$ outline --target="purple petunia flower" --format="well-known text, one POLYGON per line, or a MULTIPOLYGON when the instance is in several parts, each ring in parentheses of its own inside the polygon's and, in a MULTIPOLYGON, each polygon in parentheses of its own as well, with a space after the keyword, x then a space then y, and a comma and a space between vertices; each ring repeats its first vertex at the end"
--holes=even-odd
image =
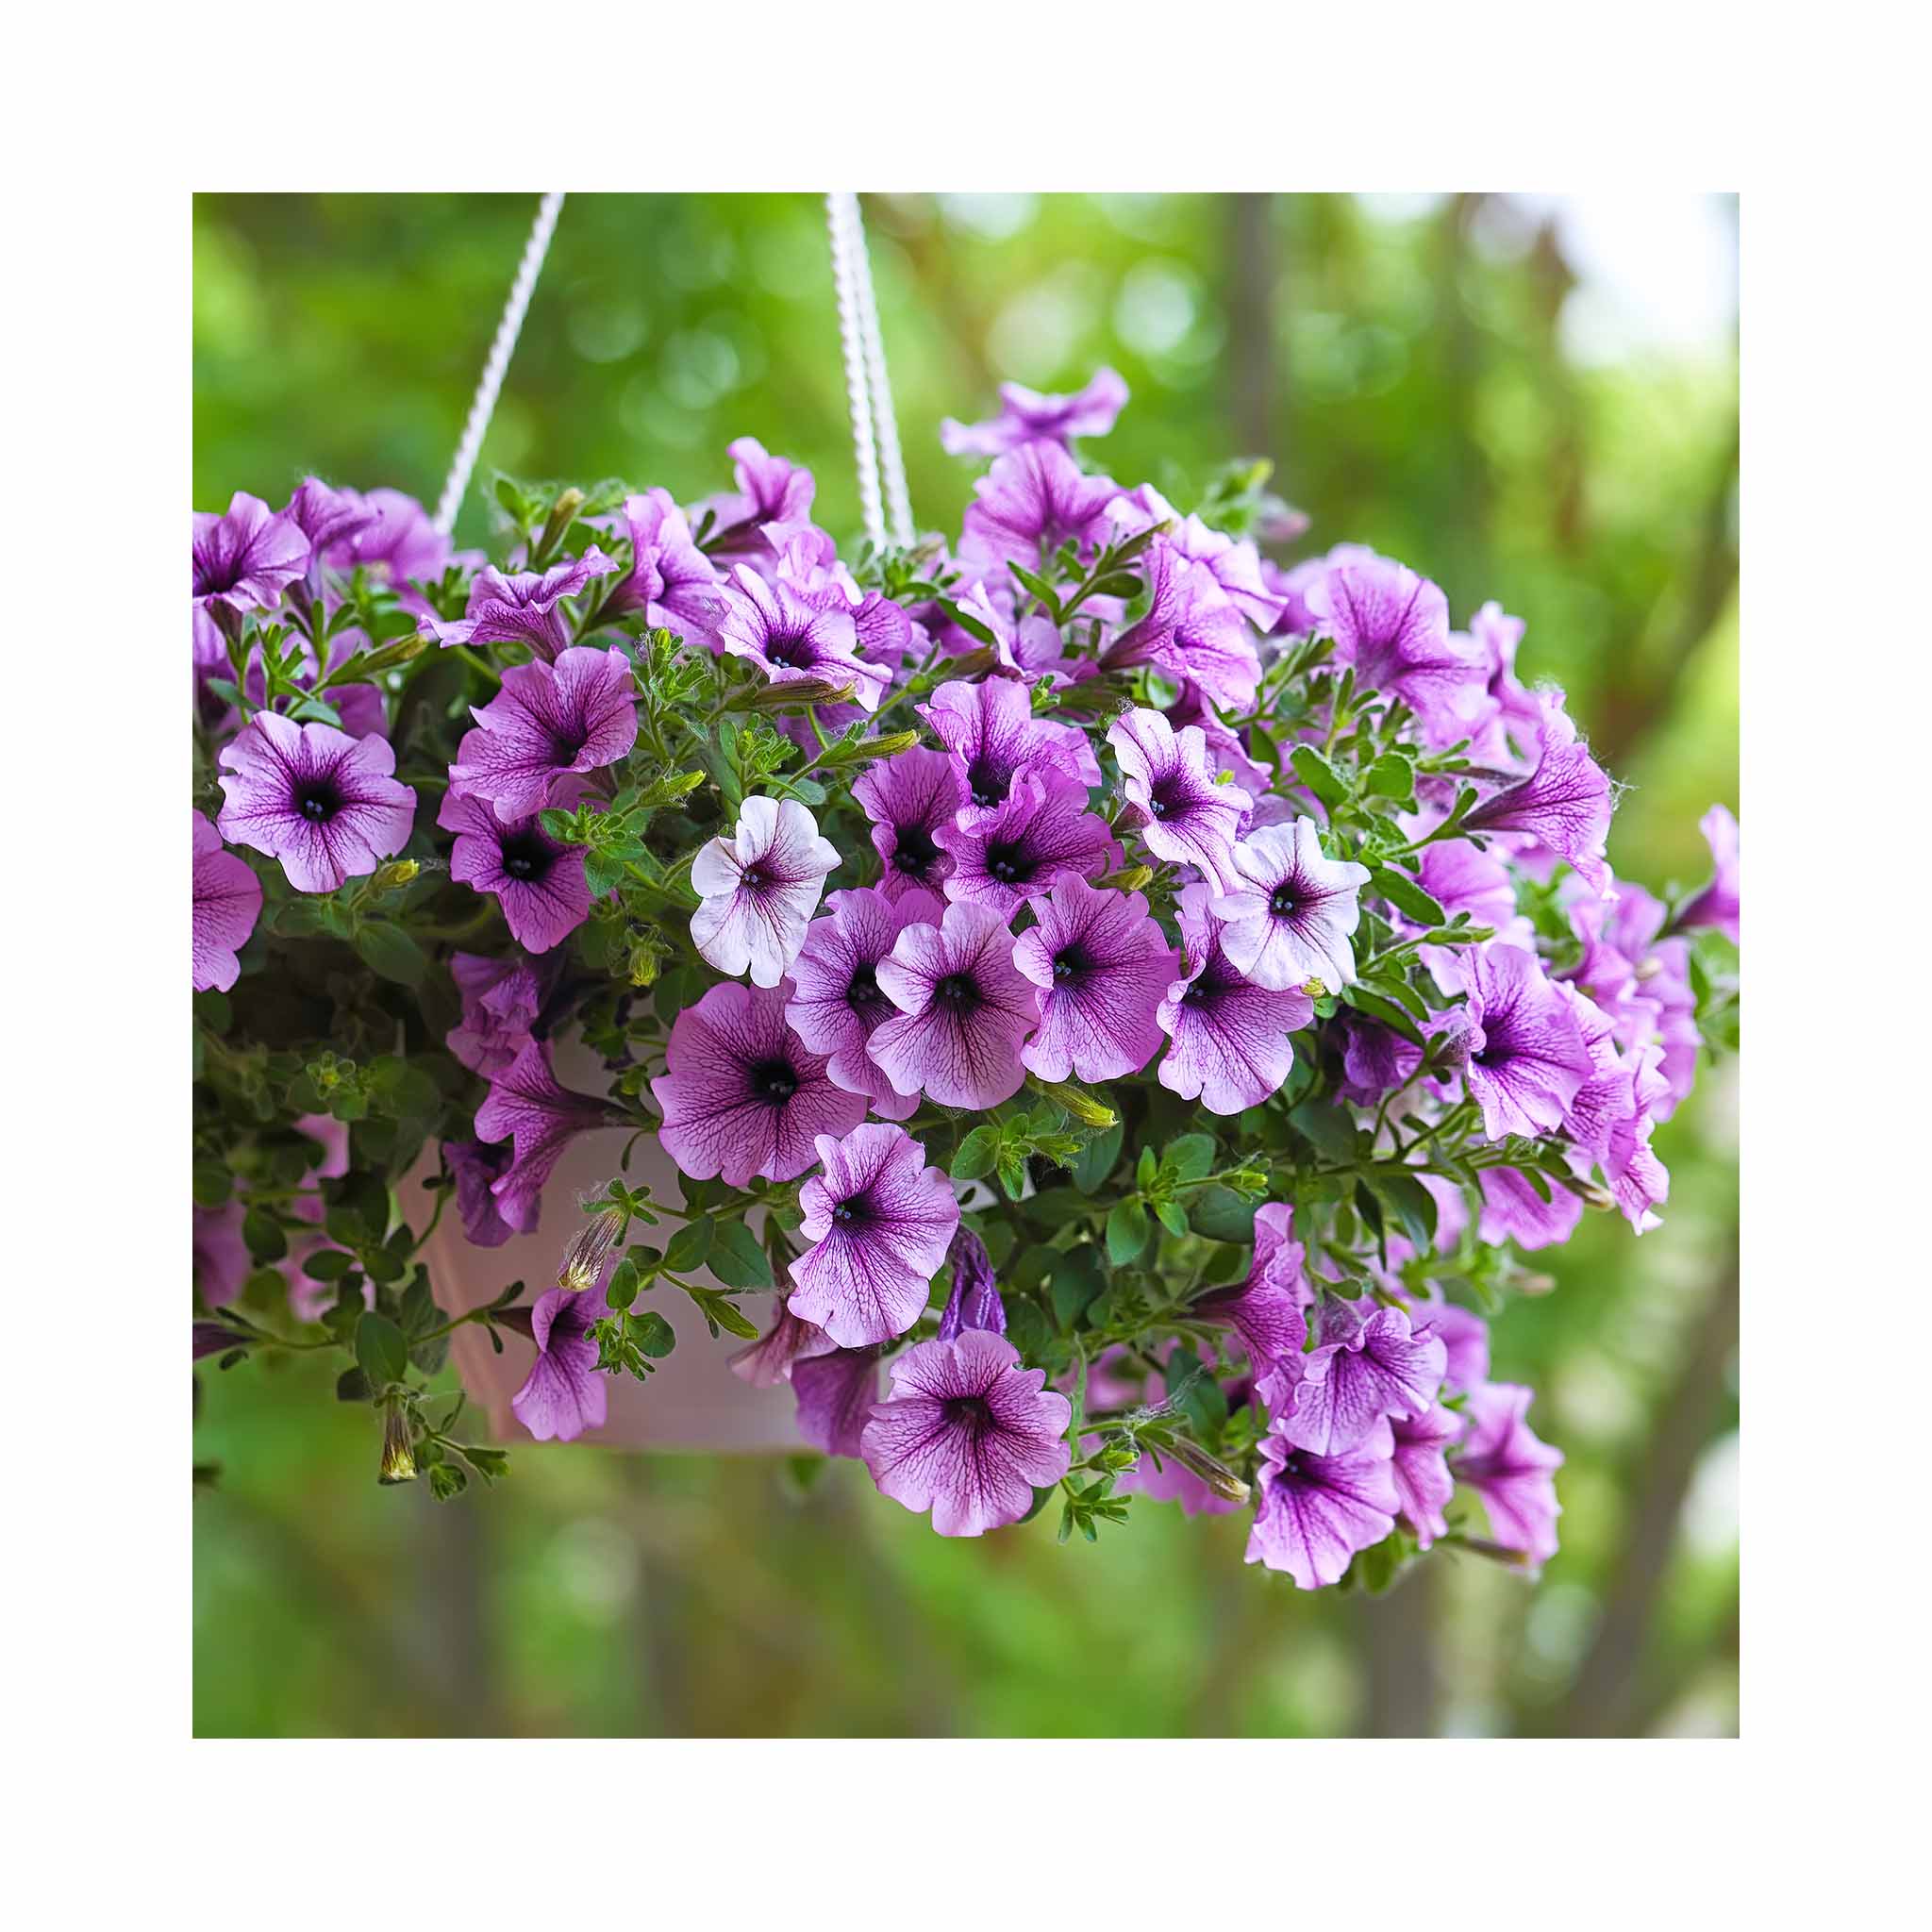
POLYGON ((625 1118, 606 1100, 561 1087, 552 1068, 548 1042, 532 1041, 508 1067, 492 1077, 490 1091, 475 1118, 476 1139, 488 1142, 512 1141, 514 1156, 511 1165, 491 1184, 503 1217, 514 1226, 533 1226, 541 1191, 566 1147, 578 1134, 609 1124, 623 1124, 625 1118))
POLYGON ((1199 1098, 1208 1111, 1226 1116, 1258 1104, 1285 1083, 1293 1062, 1291 1034, 1313 1019, 1313 1003, 1299 987, 1274 991, 1257 985, 1229 959, 1221 941, 1224 927, 1208 913, 1209 888, 1196 884, 1183 889, 1176 905, 1185 955, 1181 977, 1170 985, 1156 1020, 1173 1042, 1158 1070, 1160 1082, 1186 1099, 1199 1098))
POLYGON ((1208 768, 1212 774, 1229 774, 1233 783, 1257 803, 1268 791, 1274 767, 1252 757, 1240 734, 1224 722, 1204 691, 1191 680, 1182 680, 1176 700, 1161 713, 1177 733, 1191 725, 1201 728, 1206 741, 1208 768))
POLYGON ((1353 1012, 1338 1015, 1342 1030, 1344 1081, 1337 1091, 1357 1106, 1375 1107, 1385 1094, 1404 1087, 1420 1067, 1423 1057, 1422 1050, 1388 1028, 1353 1012))
POLYGON ((1478 1179, 1483 1198, 1478 1231, 1482 1242, 1495 1245, 1511 1239, 1527 1252, 1563 1243, 1571 1238, 1581 1217, 1584 1202, 1573 1191, 1547 1175, 1541 1176, 1544 1192, 1539 1194, 1535 1182, 1514 1168, 1487 1168, 1480 1171, 1478 1179))
POLYGON ((1377 1421, 1366 1438, 1350 1450, 1333 1457, 1319 1456, 1290 1443, 1275 1425, 1262 1438, 1257 1477, 1261 1493, 1246 1551, 1246 1561, 1289 1573, 1300 1589, 1310 1590, 1333 1584, 1344 1574, 1354 1554, 1382 1541, 1392 1530, 1400 1500, 1392 1475, 1393 1437, 1387 1419, 1377 1421))
POLYGON ((708 506, 713 513, 713 533, 707 541, 713 555, 740 555, 766 547, 765 527, 771 525, 785 527, 808 521, 815 491, 813 474, 785 458, 771 456, 756 439, 744 436, 728 444, 726 452, 733 459, 738 493, 714 497, 708 506))
POLYGON ((239 634, 239 620, 245 611, 277 605, 285 589, 304 574, 310 555, 310 542, 290 512, 273 513, 265 502, 245 492, 236 491, 225 513, 196 512, 192 520, 193 657, 197 664, 209 667, 225 660, 224 629, 239 634))
POLYGON ((1133 534, 1162 523, 1169 526, 1164 538, 1181 557, 1204 566, 1241 613, 1265 634, 1281 620, 1289 599, 1268 588, 1259 553, 1253 542, 1211 528, 1195 513, 1184 517, 1152 484, 1143 484, 1111 503, 1108 513, 1123 534, 1133 534))
POLYGON ((1500 791, 1472 810, 1463 823, 1465 830, 1523 834, 1567 862, 1600 894, 1607 889, 1608 875, 1603 854, 1613 809, 1611 782, 1578 738, 1558 690, 1542 693, 1543 727, 1537 769, 1526 778, 1500 791))
POLYGON ((495 957, 458 952, 450 959, 450 971, 464 1003, 461 1022, 445 1036, 445 1045, 459 1063, 488 1079, 508 1067, 529 1041, 544 999, 544 982, 527 961, 516 956, 495 957))
POLYGON ((626 757, 637 740, 638 726, 631 663, 621 647, 605 650, 577 645, 561 651, 553 663, 540 659, 506 670, 501 691, 486 705, 472 711, 477 726, 465 733, 450 769, 451 791, 486 799, 505 823, 529 817, 546 807, 553 781, 565 774, 589 773, 626 757))
POLYGON ((1453 1494, 1454 1484, 1443 1451, 1462 1435, 1463 1424, 1458 1414, 1437 1405, 1419 1416, 1392 1421, 1393 1451, 1391 1472, 1401 1517, 1414 1533, 1420 1549, 1428 1550, 1434 1540, 1447 1534, 1446 1507, 1453 1494))
POLYGON ((1366 866, 1324 858, 1313 821, 1300 817, 1293 824, 1259 826, 1232 849, 1232 865, 1239 886, 1213 900, 1213 912, 1226 923, 1221 941, 1229 958, 1258 986, 1279 991, 1318 977, 1332 993, 1357 977, 1350 938, 1360 921, 1359 890, 1372 876, 1366 866))
POLYGON ((198 810, 192 810, 192 983, 194 991, 230 989, 239 975, 239 951, 255 929, 263 897, 260 880, 244 860, 224 849, 217 828, 198 810))
POLYGON ((1238 890, 1241 881, 1233 870, 1231 851, 1254 801, 1239 785, 1217 783, 1205 732, 1196 724, 1176 730, 1161 712, 1137 708, 1115 719, 1106 733, 1121 769, 1124 795, 1141 815, 1141 838, 1154 855, 1176 863, 1194 866, 1224 891, 1238 890))
POLYGON ((952 1271, 951 1291, 938 1325, 937 1340, 950 1342, 968 1330, 1005 1334, 1008 1322, 989 1253, 977 1235, 962 1225, 954 1235, 946 1257, 952 1271))
POLYGON ((833 892, 826 901, 827 916, 811 922, 793 965, 794 995, 787 1009, 788 1023, 810 1050, 826 1055, 829 1076, 841 1089, 865 1097, 874 1112, 885 1120, 905 1119, 916 1109, 917 1097, 898 1094, 866 1050, 873 1031, 898 1010, 877 985, 876 967, 890 955, 899 933, 911 924, 937 924, 943 916, 943 903, 931 893, 913 888, 893 900, 882 887, 833 892))
POLYGON ((1335 640, 1337 663, 1353 666, 1358 686, 1392 693, 1407 704, 1430 741, 1444 743, 1466 735, 1485 689, 1487 668, 1474 648, 1451 637, 1447 600, 1438 586, 1391 559, 1370 555, 1327 570, 1308 590, 1306 603, 1318 626, 1335 640))
POLYGON ((332 892, 348 877, 364 875, 401 850, 409 838, 417 795, 393 778, 394 755, 386 739, 374 735, 358 740, 320 721, 300 725, 277 714, 259 712, 220 754, 226 774, 219 780, 227 800, 216 823, 224 838, 279 858, 290 883, 303 892, 332 892))
POLYGON ((940 686, 927 702, 915 707, 951 756, 968 794, 958 812, 962 822, 996 809, 1008 800, 1014 779, 1025 770, 1054 769, 1084 785, 1097 784, 1102 774, 1083 730, 1033 715, 1027 690, 1009 678, 989 678, 976 684, 955 679, 940 686))
POLYGON ((1467 1030, 1468 1058, 1462 1072, 1467 1091, 1482 1110, 1485 1133, 1492 1141, 1513 1134, 1531 1136, 1555 1131, 1594 1068, 1574 1009, 1548 980, 1535 956, 1517 948, 1491 943, 1468 951, 1463 963, 1468 991, 1462 1024, 1467 1030))
POLYGON ((946 907, 940 925, 915 924, 904 929, 876 971, 877 983, 901 1012, 873 1032, 868 1051, 900 1094, 923 1092, 942 1105, 987 1109, 1012 1096, 1024 1081, 1020 1047, 1039 1018, 1039 991, 1013 966, 1013 939, 1002 915, 984 905, 957 901, 946 907))
POLYGON ((1130 395, 1127 385, 1117 372, 1104 365, 1081 390, 1067 395, 1042 393, 1010 381, 1000 385, 1001 410, 997 417, 977 425, 966 425, 951 418, 942 419, 940 430, 941 446, 949 455, 998 457, 1034 440, 1049 440, 1064 445, 1078 438, 1108 434, 1130 395))
POLYGON ((852 700, 865 712, 875 711, 891 675, 889 667, 868 661, 859 655, 854 613, 840 594, 808 598, 781 578, 769 581, 741 563, 722 591, 724 609, 717 630, 724 651, 757 664, 769 681, 779 686, 807 680, 853 687, 852 700))
POLYGON ((1017 775, 1004 803, 990 812, 974 814, 970 825, 941 826, 934 834, 937 843, 953 857, 953 867, 942 886, 947 899, 987 905, 1009 919, 1024 899, 1044 892, 1060 880, 1075 877, 1096 879, 1119 868, 1123 855, 1105 820, 1087 810, 1087 788, 1050 769, 1017 775))
POLYGON ((1711 853, 1715 876, 1679 912, 1674 924, 1679 929, 1715 927, 1735 944, 1740 941, 1740 828, 1736 818, 1722 805, 1714 805, 1699 823, 1711 853))
POLYGON ((717 649, 716 632, 724 611, 720 573, 695 543, 688 520, 665 490, 656 488, 625 498, 623 510, 632 543, 632 563, 625 581, 608 597, 603 613, 608 621, 641 612, 648 625, 676 631, 692 641, 717 649))
POLYGON ((797 956, 823 891, 824 876, 841 862, 837 848, 820 834, 810 810, 794 799, 745 798, 731 838, 715 837, 699 851, 691 867, 691 883, 703 901, 691 919, 691 936, 700 955, 718 971, 734 976, 749 968, 753 985, 768 988, 778 984, 797 956))
POLYGON ((237 1299, 254 1265, 242 1233, 247 1209, 239 1196, 233 1196, 217 1210, 196 1207, 192 1211, 192 1269, 194 1287, 207 1307, 217 1308, 237 1299))
POLYGON ((796 1405, 797 1426, 807 1441, 825 1454, 857 1458, 862 1455, 863 1432, 878 1402, 877 1371, 882 1350, 873 1345, 848 1349, 837 1349, 796 1361, 791 1378, 796 1405))
POLYGON ((937 891, 954 862, 939 846, 934 836, 940 826, 952 823, 956 812, 967 803, 966 784, 955 759, 942 751, 916 745, 870 767, 853 785, 853 795, 871 822, 873 842, 884 868, 879 889, 891 900, 913 892, 937 891))
POLYGON ((1108 534, 1105 507, 1121 492, 1110 477, 1085 475, 1069 453, 1057 442, 1035 439, 999 457, 974 487, 974 500, 964 512, 959 561, 985 574, 1004 575, 1003 566, 1010 559, 1035 571, 1064 543, 1072 541, 1083 553, 1108 534))
POLYGON ((372 519, 354 532, 336 541, 324 559, 328 566, 347 572, 361 566, 378 579, 396 586, 430 580, 440 575, 451 559, 452 548, 449 539, 440 533, 419 501, 397 490, 383 488, 362 493, 360 501, 372 519))
POLYGON ((492 565, 480 571, 470 586, 464 619, 450 623, 429 620, 428 626, 444 646, 515 643, 527 647, 537 658, 554 663, 572 644, 572 634, 561 607, 566 600, 580 593, 589 583, 618 569, 617 563, 593 546, 579 558, 562 560, 541 573, 527 571, 507 576, 492 565))
POLYGON ((1000 671, 1028 684, 1042 680, 1055 688, 1070 682, 1070 674, 1061 668, 1065 661, 1065 644, 1058 625, 1041 614, 1028 614, 1014 622, 993 603, 986 586, 980 583, 959 600, 960 610, 991 632, 993 657, 1000 671))
POLYGON ((1284 1405, 1274 1424, 1284 1441, 1321 1457, 1335 1457, 1359 1446, 1385 1418, 1421 1416, 1433 1406, 1446 1369, 1446 1345, 1427 1328, 1412 1333, 1409 1316, 1400 1308, 1378 1307, 1365 1317, 1346 1303, 1330 1303, 1324 1312, 1323 1342, 1299 1361, 1291 1406, 1284 1405), (1326 1339, 1336 1324, 1331 1317, 1344 1309, 1345 1330, 1333 1341, 1326 1339))
POLYGON ((379 511, 354 491, 333 489, 312 475, 297 486, 284 512, 310 541, 310 556, 306 569, 312 585, 318 569, 331 550, 351 541, 378 521, 379 511))
POLYGON ((813 1244, 789 1265, 794 1286, 786 1303, 791 1313, 824 1329, 842 1348, 883 1342, 909 1330, 925 1307, 930 1285, 959 1224, 959 1206, 945 1173, 925 1164, 923 1148, 896 1125, 866 1123, 841 1140, 820 1134, 815 1144, 824 1174, 806 1180, 799 1192, 803 1237, 813 1244))
POLYGON ((597 1373, 598 1348, 588 1330, 606 1311, 601 1294, 593 1289, 575 1292, 558 1288, 540 1295, 530 1309, 532 1335, 539 1354, 527 1378, 510 1401, 513 1413, 536 1441, 574 1441, 587 1429, 601 1426, 607 1418, 608 1393, 603 1377, 597 1373))
POLYGON ((510 1143, 487 1143, 474 1140, 441 1142, 443 1160, 456 1181, 458 1208, 466 1237, 475 1246, 500 1247, 516 1233, 535 1231, 541 1201, 537 1192, 529 1191, 507 1202, 493 1192, 495 1183, 508 1174, 515 1158, 510 1143))
POLYGON ((1197 684, 1215 704, 1244 711, 1253 705, 1260 679, 1260 665, 1248 623, 1207 565, 1187 557, 1171 541, 1157 538, 1146 554, 1146 590, 1150 602, 1146 613, 1108 645, 1101 661, 1111 671, 1150 664, 1172 679, 1197 684))
POLYGON ((564 846, 547 837, 534 814, 505 822, 483 797, 446 792, 437 819, 440 826, 457 833, 450 862, 452 879, 498 897, 508 929, 520 943, 534 954, 548 951, 576 928, 589 915, 591 895, 586 877, 586 848, 564 846))
POLYGON ((1565 1461, 1561 1452, 1539 1441, 1524 1420, 1534 1394, 1528 1388, 1511 1384, 1482 1384, 1470 1391, 1467 1407, 1467 1437, 1451 1465, 1456 1478, 1473 1488, 1483 1500, 1495 1541, 1540 1563, 1554 1556, 1558 1548, 1555 1519, 1562 1512, 1555 1493, 1554 1472, 1565 1461))
POLYGON ((1017 970, 1041 989, 1039 1029, 1021 1051, 1026 1068, 1048 1081, 1106 1081, 1137 1072, 1147 1063, 1164 1038, 1156 1015, 1178 967, 1175 953, 1151 914, 1144 894, 1096 889, 1079 877, 1068 877, 1031 903, 1038 922, 1017 940, 1012 959, 1017 970))
POLYGON ((833 1352, 837 1345, 821 1328, 791 1314, 782 1295, 776 1301, 773 1326, 764 1336, 731 1355, 728 1364, 733 1374, 754 1387, 770 1387, 791 1380, 796 1365, 803 1360, 833 1352))
POLYGON ((1065 1435, 1073 1414, 1068 1397, 1043 1388, 1044 1371, 1024 1368, 1018 1352, 1003 1336, 970 1330, 953 1341, 917 1343, 891 1362, 891 1391, 862 1430, 862 1455, 881 1492, 917 1512, 931 1508, 934 1530, 944 1536, 974 1536, 1017 1521, 1032 1507, 1034 1488, 1057 1484, 1069 1469, 1071 1457, 1065 1435))
POLYGON ((667 1049, 667 1072, 650 1082, 662 1117, 659 1140, 681 1172, 696 1179, 722 1175, 728 1185, 741 1189, 757 1174, 775 1182, 793 1179, 814 1164, 816 1136, 847 1134, 866 1118, 866 1101, 837 1087, 828 1076, 825 1058, 809 1052, 785 1021, 792 984, 783 979, 775 989, 748 988, 733 981, 715 986, 674 1023, 667 1049))
POLYGON ((1283 1204, 1265 1204, 1257 1210, 1255 1241, 1250 1272, 1241 1285, 1216 1290, 1193 1302, 1188 1312, 1193 1320, 1232 1324, 1239 1335, 1257 1382, 1271 1377, 1285 1365, 1300 1362, 1307 1336, 1306 1309, 1312 1295, 1303 1273, 1305 1250, 1291 1239, 1292 1208, 1283 1204))

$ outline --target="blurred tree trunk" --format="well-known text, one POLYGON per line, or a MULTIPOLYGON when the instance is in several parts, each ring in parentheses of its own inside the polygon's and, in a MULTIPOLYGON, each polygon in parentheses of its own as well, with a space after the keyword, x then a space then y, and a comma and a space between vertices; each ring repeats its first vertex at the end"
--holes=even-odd
POLYGON ((417 1578, 416 1614, 410 1618, 408 1635, 439 1701, 452 1713, 451 1735, 496 1738, 505 1733, 505 1718, 498 1694, 489 1619, 488 1592, 493 1569, 491 1549, 494 1532, 489 1498, 473 1494, 444 1505, 431 1499, 425 1482, 411 1500, 418 1515, 418 1532, 412 1547, 417 1578))
POLYGON ((1739 1334, 1740 1281, 1735 1245, 1687 1343, 1678 1375, 1658 1410, 1624 1549, 1609 1572, 1612 1579, 1593 1641, 1548 1728, 1554 1735, 1590 1737, 1627 1736, 1630 1721, 1640 1708, 1640 1672, 1657 1605, 1675 1543, 1684 1503, 1739 1334))
POLYGON ((1236 454, 1271 458, 1280 469, 1285 459, 1276 425, 1277 370, 1274 302, 1277 268, 1274 196, 1265 193, 1239 193, 1228 196, 1228 300, 1230 412, 1236 454))
POLYGON ((1363 1665, 1365 1717, 1362 1734, 1377 1738, 1427 1738, 1437 1734, 1439 1713, 1434 1636, 1438 1610, 1437 1564, 1425 1557, 1384 1596, 1357 1598, 1363 1665))

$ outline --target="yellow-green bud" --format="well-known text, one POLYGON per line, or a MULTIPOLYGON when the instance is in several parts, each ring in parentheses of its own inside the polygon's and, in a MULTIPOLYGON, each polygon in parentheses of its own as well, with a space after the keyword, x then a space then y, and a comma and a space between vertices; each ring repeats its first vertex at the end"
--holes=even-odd
POLYGON ((392 1485, 415 1480, 419 1473, 413 1450, 410 1424, 406 1405, 400 1398, 390 1398, 383 1403, 384 1429, 378 1476, 379 1484, 392 1485))

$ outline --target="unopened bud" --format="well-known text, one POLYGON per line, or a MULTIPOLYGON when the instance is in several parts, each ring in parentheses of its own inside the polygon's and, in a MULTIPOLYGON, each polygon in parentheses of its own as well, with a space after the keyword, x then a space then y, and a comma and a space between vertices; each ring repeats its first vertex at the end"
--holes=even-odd
POLYGON ((378 1475, 380 1485, 392 1485, 415 1480, 419 1473, 413 1450, 410 1424, 406 1404, 401 1398, 392 1397, 383 1402, 384 1431, 378 1475))
POLYGON ((1153 871, 1144 864, 1136 864, 1110 874, 1099 881, 1100 888, 1132 891, 1144 889, 1153 879, 1153 871))
POLYGON ((374 887, 379 891, 391 890, 409 885, 417 879, 423 870, 416 859, 399 859, 387 862, 378 868, 374 876, 374 887))
POLYGON ((1218 1498, 1235 1504, 1246 1504, 1251 1494, 1249 1484, 1227 1466, 1185 1437, 1176 1436, 1171 1439, 1166 1452, 1203 1481, 1218 1498))
POLYGON ((1117 1124, 1118 1115, 1084 1089, 1072 1082, 1049 1082, 1036 1079, 1032 1082, 1038 1090, 1055 1101, 1074 1119, 1089 1128, 1105 1131, 1117 1124))
POLYGON ((558 1276, 558 1286, 572 1291, 584 1291, 595 1284, 625 1229, 627 1218, 615 1208, 604 1210, 576 1234, 565 1251, 558 1276))
POLYGON ((848 702, 855 696, 856 685, 850 680, 836 684, 820 677, 806 677, 766 685, 734 693, 730 708, 763 712, 775 712, 803 708, 811 706, 848 702))
POLYGON ((1318 976, 1312 976, 1305 982, 1302 990, 1310 1000, 1319 1000, 1327 996, 1328 991, 1324 981, 1318 976))
POLYGON ((537 554, 546 556, 559 541, 586 500, 583 491, 572 486, 558 495, 549 514, 537 545, 537 554))
POLYGON ((1592 1208, 1605 1210, 1613 1209, 1617 1207, 1616 1199, 1607 1190, 1597 1184, 1587 1182, 1574 1182, 1569 1183, 1587 1204, 1592 1208))

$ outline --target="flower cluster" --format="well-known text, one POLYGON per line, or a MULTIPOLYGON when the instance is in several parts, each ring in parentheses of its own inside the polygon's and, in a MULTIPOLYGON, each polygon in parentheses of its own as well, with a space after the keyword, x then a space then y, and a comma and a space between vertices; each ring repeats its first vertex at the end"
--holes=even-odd
POLYGON ((1665 901, 1614 876, 1606 851, 1617 793, 1556 691, 1518 680, 1522 624, 1490 603, 1457 630, 1444 591, 1405 564, 1350 544, 1286 565, 1261 548, 1303 523, 1240 472, 1190 511, 1103 475, 1074 445, 1111 428, 1126 387, 1107 370, 1069 398, 1008 387, 996 420, 944 427, 948 449, 989 461, 957 538, 845 560, 812 517, 813 477, 748 439, 732 445, 736 488, 686 508, 663 491, 496 489, 512 551, 502 566, 454 555, 408 499, 305 484, 282 511, 243 494, 194 530, 197 1355, 339 1343, 346 1390, 382 1411, 385 1480, 426 1471, 439 1496, 501 1473, 501 1452, 459 1440, 427 1387, 453 1326, 474 1320, 531 1362, 513 1411, 534 1439, 595 1433, 612 1374, 647 1377, 675 1337, 645 1297, 680 1294, 743 1341, 733 1372, 795 1395, 800 1435, 948 1535, 981 1535, 1058 1503, 1063 1538, 1158 1502, 1251 1515, 1247 1557, 1308 1589, 1387 1578, 1444 1541, 1533 1569, 1556 1551, 1560 1455, 1531 1429, 1531 1390, 1490 1375, 1490 1327, 1532 1252, 1565 1241, 1591 1207, 1655 1227, 1670 1185, 1652 1135, 1688 1093, 1701 1051, 1734 1043, 1739 832, 1722 807, 1706 819, 1715 876, 1665 901), (446 1202, 485 1250, 559 1213, 545 1183, 574 1136, 613 1124, 656 1139, 681 1176, 675 1200, 613 1179, 548 1286, 448 1319, 419 1253, 446 1202), (599 1091, 571 1084, 563 1046, 603 1063, 599 1091), (625 1245, 636 1223, 676 1224, 664 1244, 625 1245))

